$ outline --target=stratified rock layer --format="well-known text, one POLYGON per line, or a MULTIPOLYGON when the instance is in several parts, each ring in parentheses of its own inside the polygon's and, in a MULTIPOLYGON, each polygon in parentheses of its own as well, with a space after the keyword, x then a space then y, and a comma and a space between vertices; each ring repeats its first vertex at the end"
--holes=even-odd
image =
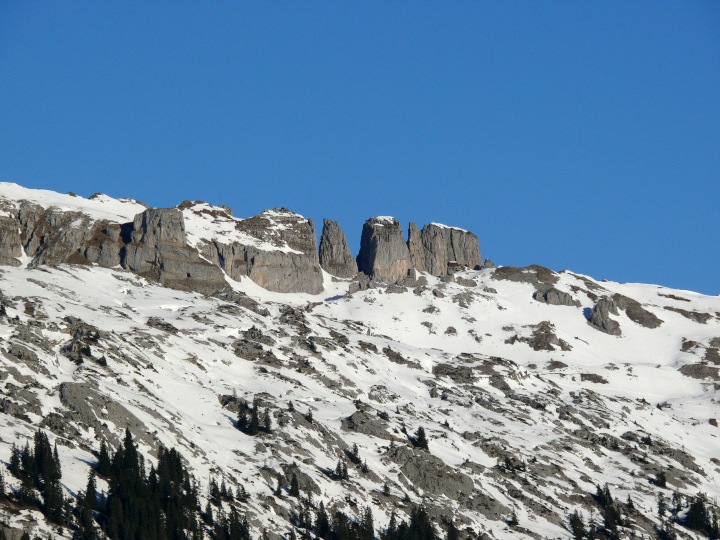
POLYGON ((328 219, 324 219, 322 232, 319 249, 319 258, 320 266, 326 271, 332 275, 342 278, 353 278, 357 273, 357 264, 349 248, 346 237, 338 223, 328 219))

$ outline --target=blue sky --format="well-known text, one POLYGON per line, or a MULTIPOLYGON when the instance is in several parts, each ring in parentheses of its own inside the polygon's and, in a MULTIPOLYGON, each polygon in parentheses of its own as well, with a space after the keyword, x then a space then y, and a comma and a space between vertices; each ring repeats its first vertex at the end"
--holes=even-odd
POLYGON ((286 206, 321 223, 323 217, 339 220, 356 252, 363 220, 375 215, 395 215, 403 224, 435 221, 470 229, 480 236, 482 254, 503 265, 539 264, 614 280, 655 283, 713 294, 720 294, 720 3, 714 1, 502 2, 7 2, 0 3, 0 180, 87 196, 96 191, 140 199, 154 206, 170 206, 189 198, 230 205, 238 216, 250 216, 270 207, 286 206))

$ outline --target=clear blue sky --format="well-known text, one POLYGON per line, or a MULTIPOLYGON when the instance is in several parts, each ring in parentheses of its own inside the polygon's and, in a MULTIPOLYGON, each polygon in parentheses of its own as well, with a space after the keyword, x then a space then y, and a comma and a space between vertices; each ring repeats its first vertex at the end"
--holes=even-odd
POLYGON ((503 265, 539 264, 614 280, 656 283, 718 295, 720 288, 720 5, 718 1, 496 2, 62 2, 4 1, 0 2, 0 180, 87 196, 96 191, 140 199, 154 206, 171 206, 186 198, 228 204, 238 216, 251 216, 268 207, 286 206, 321 223, 323 217, 339 220, 356 252, 363 221, 374 215, 394 215, 404 224, 436 221, 467 228, 479 235, 483 254, 503 265))

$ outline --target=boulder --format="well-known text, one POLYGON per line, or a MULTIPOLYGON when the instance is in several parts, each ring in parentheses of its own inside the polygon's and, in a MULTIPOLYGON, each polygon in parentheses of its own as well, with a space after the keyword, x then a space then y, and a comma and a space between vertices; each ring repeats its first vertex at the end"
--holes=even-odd
POLYGON ((589 322, 594 328, 611 335, 620 336, 621 334, 620 326, 618 322, 610 318, 610 314, 619 315, 619 311, 612 298, 605 296, 600 298, 592 309, 589 322))
POLYGON ((404 279, 412 267, 409 251, 403 237, 399 222, 393 217, 374 217, 366 221, 362 230, 360 251, 357 257, 357 263, 359 271, 378 280, 390 283, 396 283, 404 279))
POLYGON ((423 227, 421 234, 425 257, 425 265, 426 271, 435 276, 442 277, 449 273, 452 267, 478 268, 482 266, 482 260, 480 255, 479 244, 477 236, 470 232, 459 228, 450 227, 440 224, 432 223, 423 227))
POLYGON ((573 298, 569 293, 559 290, 554 287, 548 288, 550 289, 536 291, 533 295, 534 299, 540 302, 546 303, 550 305, 571 306, 579 307, 581 303, 573 298))
POLYGON ((347 242, 346 237, 338 223, 328 219, 324 219, 319 249, 319 262, 321 267, 330 274, 342 278, 353 278, 357 273, 357 264, 351 252, 347 242))

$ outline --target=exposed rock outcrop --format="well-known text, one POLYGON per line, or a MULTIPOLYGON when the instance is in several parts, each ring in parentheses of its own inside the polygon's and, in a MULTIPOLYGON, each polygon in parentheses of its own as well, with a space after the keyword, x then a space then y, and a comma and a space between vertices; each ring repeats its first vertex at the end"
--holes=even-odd
POLYGON ((546 290, 556 284, 559 279, 559 275, 555 272, 548 268, 536 265, 531 265, 526 267, 501 266, 495 269, 492 275, 493 279, 529 283, 533 285, 537 291, 546 290))
POLYGON ((388 283, 396 283, 406 278, 408 270, 413 269, 443 278, 465 268, 480 268, 482 264, 477 236, 468 231, 434 223, 427 225, 420 231, 415 223, 409 223, 407 244, 404 242, 399 222, 392 217, 378 217, 367 220, 363 227, 360 252, 357 258, 358 269, 369 276, 388 283))
POLYGON ((619 310, 623 310, 630 320, 646 328, 656 328, 664 322, 649 311, 642 307, 640 303, 633 299, 617 293, 610 297, 604 296, 596 303, 591 312, 589 322, 595 328, 612 335, 621 335, 621 330, 618 322, 610 318, 610 314, 619 315, 619 310))
POLYGON ((591 312, 589 322, 592 326, 601 331, 609 334, 617 336, 621 335, 620 326, 618 322, 610 318, 610 314, 619 315, 619 311, 612 298, 604 296, 596 303, 591 312))
POLYGON ((631 298, 625 296, 618 293, 612 297, 615 304, 618 308, 626 312, 626 315, 634 322, 646 328, 656 328, 664 322, 649 311, 642 307, 639 302, 631 298))
MULTIPOLYGON (((283 208, 264 211, 259 215, 245 219, 235 219, 223 210, 222 215, 214 216, 215 220, 225 221, 233 230, 227 237, 219 236, 206 240, 200 247, 204 257, 218 265, 233 279, 237 280, 246 276, 262 287, 275 292, 299 292, 317 294, 323 290, 321 269, 319 263, 314 222, 283 208)), ((187 207, 186 212, 200 213, 206 211, 187 207)))
POLYGON ((319 249, 319 262, 321 267, 330 274, 342 278, 351 278, 357 274, 357 264, 349 248, 346 237, 338 223, 328 219, 324 219, 322 232, 319 249))
POLYGON ((469 495, 473 490, 474 486, 471 478, 464 474, 453 470, 440 459, 426 452, 419 451, 403 446, 399 446, 389 452, 389 458, 398 465, 405 477, 415 486, 436 497, 445 496, 452 498, 457 498, 462 494, 469 495))
POLYGON ((225 284, 224 276, 218 267, 203 259, 196 250, 187 245, 186 241, 183 215, 178 209, 148 209, 135 217, 130 237, 131 241, 124 249, 122 263, 125 268, 170 287, 182 290, 192 290, 208 295, 221 289, 225 284))
POLYGON ((569 293, 559 290, 554 287, 548 288, 550 289, 536 291, 533 295, 533 298, 538 301, 551 305, 572 306, 578 307, 582 304, 573 298, 569 293))
POLYGON ((435 276, 442 277, 448 274, 453 266, 456 267, 479 268, 482 264, 477 236, 468 231, 435 223, 432 223, 423 227, 421 234, 425 257, 425 265, 426 271, 435 276))
POLYGON ((20 266, 21 263, 19 259, 22 254, 20 233, 17 221, 10 217, 0 217, 0 265, 15 266, 20 266))
POLYGON ((425 250, 423 246, 421 233, 417 226, 414 222, 410 222, 408 229, 408 239, 407 243, 410 256, 411 264, 415 269, 422 272, 426 271, 425 260, 425 250))
POLYGON ((391 283, 395 283, 405 278, 412 267, 409 251, 403 237, 399 222, 393 217, 374 217, 366 221, 362 231, 360 252, 357 257, 358 270, 379 280, 391 283))

